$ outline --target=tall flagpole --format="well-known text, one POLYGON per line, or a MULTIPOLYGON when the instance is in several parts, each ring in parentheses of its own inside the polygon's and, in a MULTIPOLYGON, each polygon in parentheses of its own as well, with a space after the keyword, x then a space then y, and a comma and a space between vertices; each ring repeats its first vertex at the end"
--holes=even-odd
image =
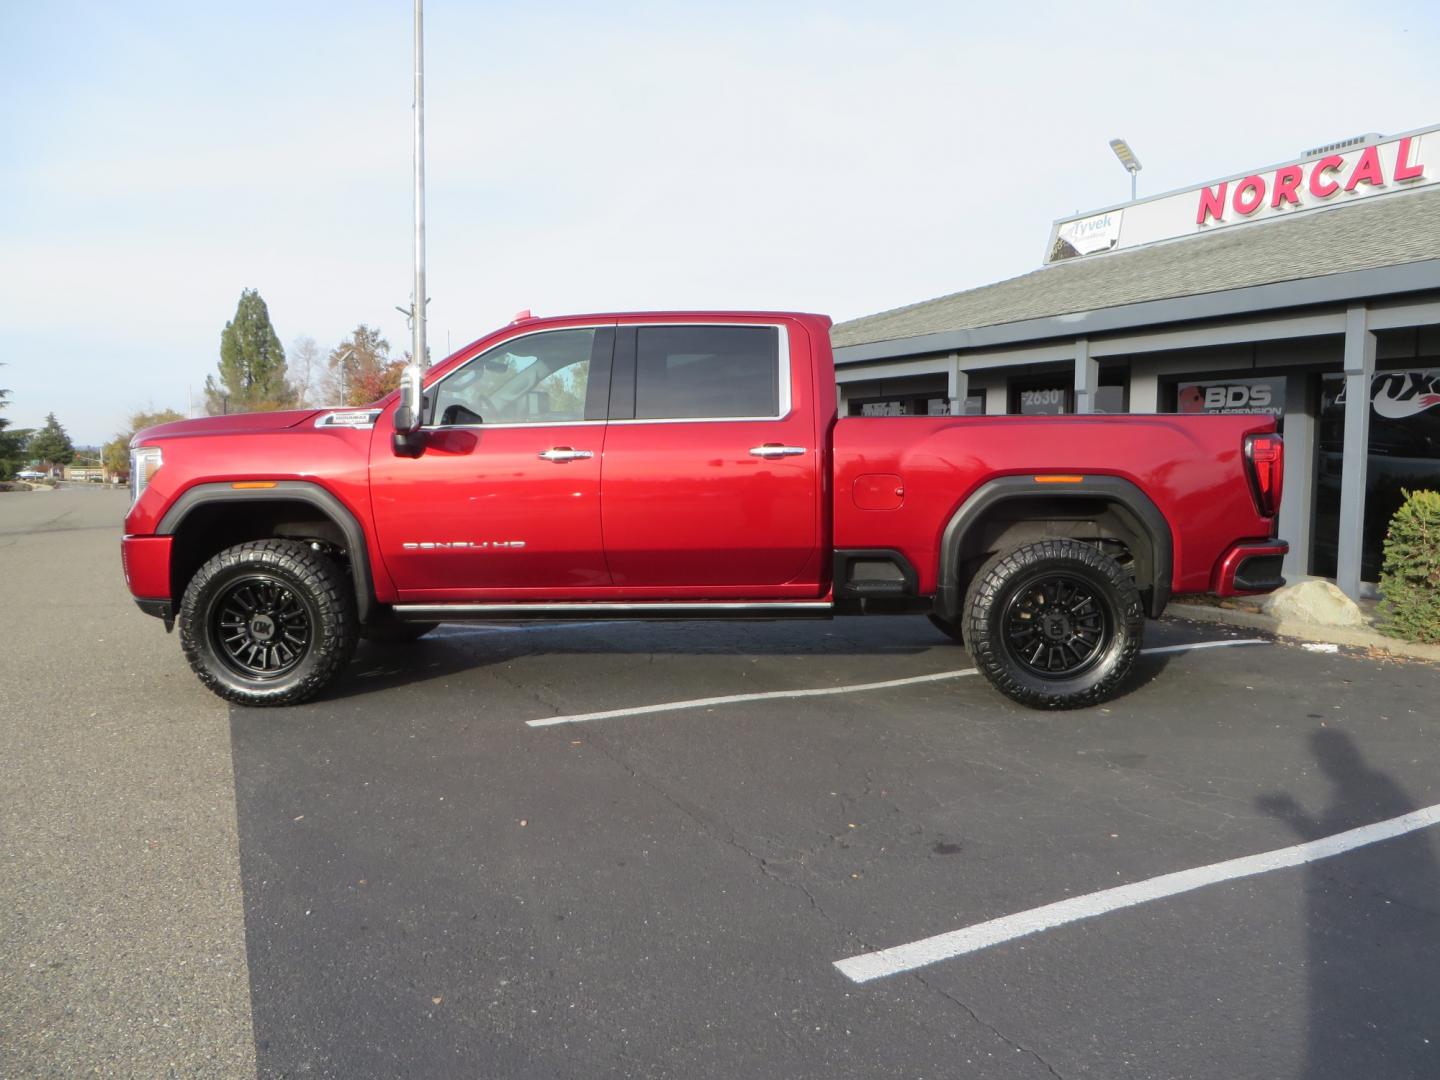
POLYGON ((426 345, 425 227, 424 218, 424 121, 423 96, 423 0, 414 0, 414 286, 414 294, 412 304, 412 361, 424 368, 429 366, 426 345))

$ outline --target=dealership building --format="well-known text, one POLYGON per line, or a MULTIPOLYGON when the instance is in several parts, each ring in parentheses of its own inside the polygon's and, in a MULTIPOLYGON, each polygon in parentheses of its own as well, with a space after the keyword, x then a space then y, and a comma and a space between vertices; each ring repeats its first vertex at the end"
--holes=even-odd
POLYGON ((1292 544, 1285 575, 1332 577, 1352 597, 1374 594, 1385 530, 1405 488, 1440 488, 1440 131, 1439 127, 1395 136, 1369 135, 1313 150, 1292 161, 1054 222, 1041 269, 1019 277, 839 324, 832 328, 842 415, 963 415, 1194 412, 1273 414, 1282 427, 1287 448, 1280 532, 1292 544))

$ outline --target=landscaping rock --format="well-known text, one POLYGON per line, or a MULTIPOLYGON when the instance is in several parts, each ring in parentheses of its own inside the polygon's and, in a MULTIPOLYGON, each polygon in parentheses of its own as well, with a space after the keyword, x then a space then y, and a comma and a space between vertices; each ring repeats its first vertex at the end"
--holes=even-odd
POLYGON ((1307 580, 1283 588, 1270 595, 1263 604, 1263 613, 1284 621, 1292 621, 1324 626, 1355 627, 1364 626, 1364 621, 1360 608, 1333 583, 1322 580, 1307 580))

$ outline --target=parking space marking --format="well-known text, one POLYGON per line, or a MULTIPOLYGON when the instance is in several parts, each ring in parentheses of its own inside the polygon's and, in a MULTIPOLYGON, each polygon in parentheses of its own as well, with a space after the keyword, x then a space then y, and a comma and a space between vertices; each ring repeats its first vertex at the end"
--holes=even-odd
POLYGON ((528 720, 527 726, 540 727, 662 712, 762 700, 843 694, 902 686, 977 675, 977 669, 970 668, 870 683, 821 688, 749 693, 663 703, 582 714, 565 715, 528 720))
MULTIPOLYGON (((526 725, 533 728, 577 723, 764 700, 834 695, 861 692, 965 677, 979 674, 975 667, 870 683, 807 689, 749 693, 668 702, 579 714, 561 715, 527 720, 526 725)), ((1141 650, 1141 656, 1221 647, 1270 644, 1265 639, 1229 639, 1181 645, 1157 647, 1141 650)))
POLYGON ((1142 655, 1154 655, 1233 646, 1262 645, 1271 643, 1265 639, 1226 639, 1221 640, 1155 647, 1142 650, 1142 655))
POLYGON ((855 983, 862 983, 907 972, 1044 930, 1220 883, 1329 858, 1440 823, 1440 803, 1394 818, 1281 849, 1184 870, 1069 899, 898 946, 837 961, 834 966, 855 983))

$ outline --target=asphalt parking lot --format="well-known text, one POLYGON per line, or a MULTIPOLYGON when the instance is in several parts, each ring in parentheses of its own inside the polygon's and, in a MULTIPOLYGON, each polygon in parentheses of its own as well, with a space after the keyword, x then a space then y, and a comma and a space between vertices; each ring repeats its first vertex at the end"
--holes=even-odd
POLYGON ((7 622, 25 610, 35 641, 0 662, 9 757, 0 774, 5 854, 0 943, 19 977, 0 992, 0 1074, 594 1077, 1428 1077, 1440 1075, 1440 869, 1435 828, 1418 828, 1334 855, 1122 906, 861 983, 836 963, 1177 872, 1304 844, 1440 804, 1436 668, 1267 642, 1175 649, 1241 635, 1173 621, 1155 624, 1127 693, 1104 708, 1052 715, 1021 710, 969 675, 966 653, 920 619, 453 627, 411 646, 364 646, 340 688, 319 703, 284 711, 230 710, 198 688, 160 624, 128 609, 114 549, 122 497, 82 492, 0 497, 0 569, 7 622), (62 642, 104 657, 86 678, 36 663, 62 642), (89 638, 126 643, 119 658, 89 638))

